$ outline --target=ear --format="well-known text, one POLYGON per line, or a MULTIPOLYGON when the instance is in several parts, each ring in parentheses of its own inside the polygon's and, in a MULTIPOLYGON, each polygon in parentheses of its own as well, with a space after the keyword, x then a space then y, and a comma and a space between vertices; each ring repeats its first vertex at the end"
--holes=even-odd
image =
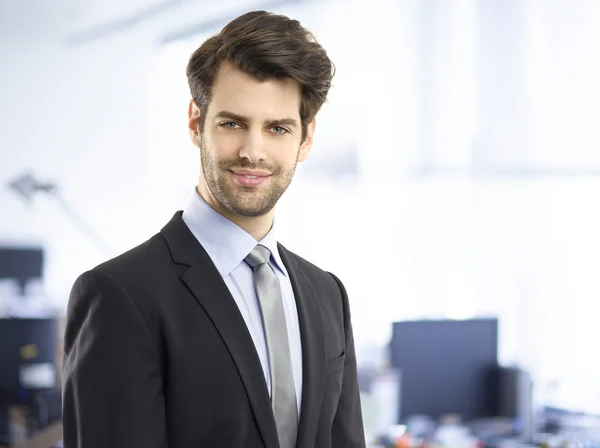
POLYGON ((314 119, 307 125, 307 131, 305 139, 300 148, 298 159, 299 163, 305 161, 310 153, 313 144, 314 134, 316 126, 316 119, 314 119))
POLYGON ((191 99, 189 103, 188 112, 188 126, 190 138, 193 144, 199 147, 200 143, 200 121, 201 117, 200 114, 200 110, 195 101, 196 100, 191 99))

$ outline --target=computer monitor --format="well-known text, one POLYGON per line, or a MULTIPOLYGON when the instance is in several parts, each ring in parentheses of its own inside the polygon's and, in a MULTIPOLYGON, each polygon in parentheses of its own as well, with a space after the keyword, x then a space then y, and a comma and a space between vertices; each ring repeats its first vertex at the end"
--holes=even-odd
POLYGON ((393 324, 393 333, 391 343, 391 365, 399 370, 401 379, 399 421, 415 415, 424 415, 437 419, 449 414, 457 414, 464 422, 494 416, 498 405, 494 403, 495 387, 491 379, 491 374, 498 365, 498 319, 474 319, 470 320, 430 320, 397 322, 393 324))
POLYGON ((22 291, 24 291, 26 285, 30 280, 42 278, 43 264, 44 254, 43 249, 39 248, 17 247, 0 247, 0 279, 13 279, 18 282, 22 291))

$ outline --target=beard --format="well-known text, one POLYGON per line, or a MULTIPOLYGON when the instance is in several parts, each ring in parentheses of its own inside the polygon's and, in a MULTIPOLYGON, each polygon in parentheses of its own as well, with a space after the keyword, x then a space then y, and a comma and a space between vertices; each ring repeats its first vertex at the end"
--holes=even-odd
POLYGON ((237 215, 247 217, 257 217, 262 216, 270 212, 291 183, 296 169, 298 157, 291 169, 286 170, 281 167, 262 163, 253 164, 246 159, 224 160, 217 160, 210 154, 205 141, 201 139, 200 144, 201 162, 203 174, 209 189, 214 198, 228 210, 237 215), (263 170, 272 173, 265 184, 257 187, 245 187, 236 183, 233 179, 231 171, 236 169, 263 170))

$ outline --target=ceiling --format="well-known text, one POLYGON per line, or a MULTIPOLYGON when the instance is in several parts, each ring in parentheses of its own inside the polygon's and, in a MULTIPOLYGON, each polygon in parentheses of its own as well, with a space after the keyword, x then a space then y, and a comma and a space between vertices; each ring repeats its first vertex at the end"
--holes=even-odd
POLYGON ((172 40, 208 31, 224 23, 242 12, 254 9, 275 9, 308 0, 101 0, 54 0, 0 0, 0 36, 4 39, 48 36, 63 39, 69 45, 80 45, 110 37, 145 26, 159 25, 159 29, 164 29, 165 39, 172 40))

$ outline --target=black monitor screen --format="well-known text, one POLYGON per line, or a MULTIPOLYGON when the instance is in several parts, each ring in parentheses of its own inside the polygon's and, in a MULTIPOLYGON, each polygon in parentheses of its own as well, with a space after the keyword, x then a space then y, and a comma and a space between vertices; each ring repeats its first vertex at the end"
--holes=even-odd
POLYGON ((493 384, 490 379, 491 373, 497 365, 498 319, 475 319, 471 320, 440 320, 400 322, 394 323, 391 345, 391 365, 401 371, 400 420, 415 415, 426 415, 436 419, 449 414, 457 414, 465 421, 493 416, 495 409, 493 384))
POLYGON ((4 247, 0 247, 0 279, 17 279, 22 289, 29 280, 42 278, 44 249, 38 248, 4 247))

